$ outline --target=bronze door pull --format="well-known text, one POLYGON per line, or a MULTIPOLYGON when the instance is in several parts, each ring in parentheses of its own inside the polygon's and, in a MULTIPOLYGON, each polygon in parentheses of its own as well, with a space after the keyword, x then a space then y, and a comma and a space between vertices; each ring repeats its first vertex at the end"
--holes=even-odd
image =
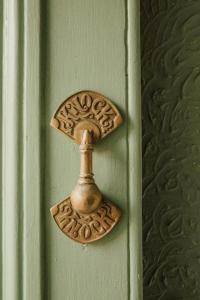
POLYGON ((121 115, 115 106, 107 98, 100 94, 92 91, 81 91, 66 99, 59 107, 53 116, 51 122, 51 126, 59 130, 67 135, 80 145, 80 174, 78 182, 71 194, 65 199, 51 208, 51 213, 55 221, 62 232, 75 241, 82 243, 89 243, 101 238, 109 232, 117 223, 121 214, 120 210, 110 201, 104 198, 94 180, 92 170, 92 158, 93 144, 97 141, 103 138, 119 126, 122 121, 121 115))

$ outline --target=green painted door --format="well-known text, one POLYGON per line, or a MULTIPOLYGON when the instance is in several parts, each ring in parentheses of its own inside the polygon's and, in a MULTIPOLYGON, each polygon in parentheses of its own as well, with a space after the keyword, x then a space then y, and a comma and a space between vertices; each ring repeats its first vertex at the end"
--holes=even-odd
POLYGON ((2 29, 1 43, 2 71, 2 181, 2 274, 2 300, 129 300, 141 300, 141 160, 140 137, 140 90, 139 13, 138 0, 48 0, 44 1, 34 0, 3 0, 1 17, 2 29), (117 204, 122 210, 122 219, 112 232, 101 240, 88 245, 81 245, 67 238, 56 226, 49 212, 50 207, 64 198, 71 192, 78 178, 79 166, 79 148, 69 139, 49 127, 51 116, 60 103, 70 95, 82 89, 95 90, 109 97, 118 107, 122 114, 124 121, 121 127, 95 147, 94 158, 94 172, 96 181, 104 195, 117 204))

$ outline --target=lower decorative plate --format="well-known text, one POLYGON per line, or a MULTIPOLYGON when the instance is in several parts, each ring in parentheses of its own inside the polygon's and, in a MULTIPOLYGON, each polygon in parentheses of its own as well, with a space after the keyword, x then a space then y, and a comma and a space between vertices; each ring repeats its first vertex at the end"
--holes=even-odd
POLYGON ((104 200, 101 205, 98 209, 91 213, 86 215, 78 213, 74 210, 71 204, 70 197, 69 197, 57 204, 51 208, 51 213, 55 221, 62 232, 70 238, 76 241, 84 244, 92 242, 101 238, 111 231, 118 221, 120 217, 121 213, 118 207, 117 207, 110 201, 104 200))

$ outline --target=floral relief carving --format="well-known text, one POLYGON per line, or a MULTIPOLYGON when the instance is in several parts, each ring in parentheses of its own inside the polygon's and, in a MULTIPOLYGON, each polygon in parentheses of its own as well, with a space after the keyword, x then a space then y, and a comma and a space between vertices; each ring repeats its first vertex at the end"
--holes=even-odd
POLYGON ((157 1, 151 1, 141 0, 142 76, 142 108, 143 130, 143 265, 144 279, 143 284, 144 300, 200 300, 200 261, 199 257, 200 249, 200 156, 200 70, 199 66, 200 52, 200 42, 196 37, 200 35, 200 2, 195 0, 157 1))

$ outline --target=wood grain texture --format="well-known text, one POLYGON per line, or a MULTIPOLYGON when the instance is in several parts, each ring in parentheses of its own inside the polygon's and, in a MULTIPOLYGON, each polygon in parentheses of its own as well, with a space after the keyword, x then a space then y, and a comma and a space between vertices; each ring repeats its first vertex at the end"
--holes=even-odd
POLYGON ((63 99, 77 91, 83 89, 95 90, 107 96, 119 107, 120 111, 125 112, 126 106, 125 48, 124 43, 125 17, 125 8, 124 1, 117 0, 113 6, 113 1, 47 1, 46 9, 46 71, 45 75, 46 87, 45 104, 43 108, 46 114, 45 120, 46 136, 45 182, 46 226, 46 299, 64 299, 77 300, 92 299, 96 300, 107 299, 128 299, 128 243, 127 231, 128 227, 127 216, 127 165, 126 127, 122 126, 99 144, 94 153, 94 173, 100 188, 105 195, 123 210, 123 218, 116 228, 105 238, 90 245, 81 246, 66 238, 55 225, 49 213, 49 208, 69 194, 76 183, 79 167, 79 148, 67 138, 51 129, 49 124, 52 114, 63 99))
POLYGON ((168 1, 151 1, 141 0, 142 68, 142 82, 143 140, 143 236, 144 258, 144 300, 168 300, 175 299, 188 300, 200 298, 200 263, 199 259, 200 247, 200 223, 199 219, 200 207, 200 189, 199 180, 200 176, 199 161, 200 139, 200 102, 199 98, 200 90, 200 70, 199 66, 200 52, 200 2, 194 0, 188 1, 184 0, 168 1))
POLYGON ((42 145, 41 140, 41 112, 40 110, 42 106, 41 91, 43 84, 42 78, 40 77, 41 71, 41 67, 40 50, 41 46, 40 33, 40 20, 41 16, 40 5, 40 1, 32 0, 24 0, 24 71, 23 94, 24 98, 23 117, 23 131, 24 135, 23 146, 23 226, 23 299, 36 300, 44 299, 42 296, 43 261, 41 257, 42 253, 43 242, 41 238, 42 234, 41 213, 42 202, 41 195, 41 187, 42 183, 41 174, 42 173, 41 150, 42 145))
MULTIPOLYGON (((1 0, 0 5, 0 49, 0 121, 1 119, 0 125, 2 129, 2 98, 3 91, 2 93, 3 70, 2 66, 3 58, 3 3, 1 0)), ((0 279, 1 277, 0 284, 0 293, 1 297, 3 296, 2 293, 2 262, 3 264, 2 257, 2 222, 0 222, 0 266, 0 279)), ((1 189, 2 192, 2 161, 3 163, 2 154, 2 147, 0 147, 0 179, 1 185, 0 183, 1 189)), ((3 196, 1 191, 0 196, 0 211, 1 217, 3 214, 3 210, 2 212, 3 207, 2 204, 3 196)), ((2 146, 2 130, 0 132, 0 143, 2 146)))
POLYGON ((131 300, 140 300, 143 298, 142 293, 142 204, 142 169, 141 162, 142 164, 141 137, 141 74, 140 51, 140 22, 139 13, 140 9, 139 5, 139 1, 135 1, 129 0, 127 3, 127 55, 128 53, 127 62, 128 81, 127 84, 127 114, 128 118, 127 129, 128 163, 127 167, 129 183, 128 181, 129 206, 129 267, 130 276, 129 291, 131 300))
POLYGON ((2 149, 2 181, 3 185, 2 190, 2 300, 82 300, 86 299, 101 300, 119 300, 124 299, 141 300, 141 282, 140 209, 140 117, 138 37, 134 27, 138 29, 137 0, 100 0, 63 0, 53 1, 25 0, 21 1, 5 0, 3 4, 3 50, 2 149), (81 89, 96 90, 107 96, 117 105, 125 121, 121 127, 96 145, 94 153, 94 168, 95 178, 104 196, 115 203, 122 211, 122 219, 109 235, 91 245, 80 245, 66 238, 55 225, 49 211, 50 207, 68 195, 75 185, 79 171, 79 151, 78 146, 51 128, 49 124, 53 112, 63 99, 81 89), (127 82, 127 73, 130 78, 127 82))
POLYGON ((16 1, 13 0, 3 1, 3 87, 2 122, 3 126, 2 131, 2 142, 3 146, 2 151, 2 207, 2 268, 2 299, 7 300, 21 300, 22 292, 20 277, 21 279, 21 227, 20 223, 21 219, 21 186, 22 182, 20 162, 21 154, 21 137, 22 133, 21 118, 21 80, 19 71, 21 55, 20 54, 20 43, 21 39, 20 30, 20 7, 16 1))
POLYGON ((40 238, 40 187, 41 183, 40 176, 40 68, 40 10, 39 1, 16 1, 11 0, 3 2, 3 63, 2 67, 3 71, 3 127, 2 146, 3 144, 2 157, 3 164, 2 171, 2 197, 3 201, 2 216, 2 230, 3 234, 2 241, 2 259, 3 263, 2 280, 2 299, 6 300, 41 299, 42 269, 42 264, 40 259, 42 246, 40 238))

